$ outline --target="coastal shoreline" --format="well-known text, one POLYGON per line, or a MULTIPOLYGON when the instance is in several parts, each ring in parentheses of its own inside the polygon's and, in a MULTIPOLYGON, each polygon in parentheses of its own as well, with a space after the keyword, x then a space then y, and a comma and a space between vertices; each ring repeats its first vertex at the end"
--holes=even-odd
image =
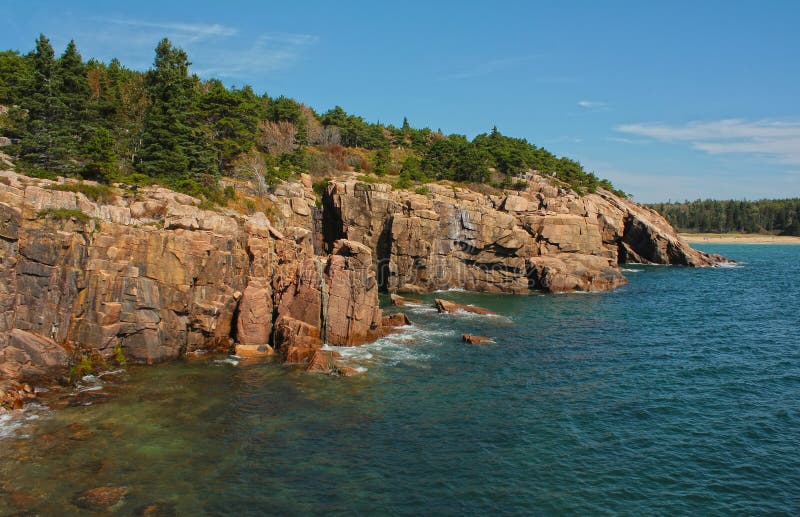
POLYGON ((691 244, 702 244, 706 243, 715 244, 783 244, 800 245, 800 237, 796 236, 782 236, 755 234, 716 234, 702 233, 698 234, 692 233, 680 233, 680 237, 691 244))

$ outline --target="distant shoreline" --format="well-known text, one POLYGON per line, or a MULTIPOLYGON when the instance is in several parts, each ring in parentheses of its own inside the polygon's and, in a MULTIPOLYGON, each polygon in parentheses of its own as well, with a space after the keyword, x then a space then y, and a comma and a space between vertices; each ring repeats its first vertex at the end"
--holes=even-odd
POLYGON ((781 236, 758 234, 733 234, 689 233, 678 234, 689 243, 698 244, 706 243, 719 244, 800 244, 800 237, 796 236, 781 236))

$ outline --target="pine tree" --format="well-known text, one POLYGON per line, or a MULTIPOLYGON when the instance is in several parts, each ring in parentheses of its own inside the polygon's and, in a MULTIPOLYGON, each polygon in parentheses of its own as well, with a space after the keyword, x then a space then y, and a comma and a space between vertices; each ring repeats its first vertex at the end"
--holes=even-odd
POLYGON ((20 149, 20 157, 27 166, 49 172, 57 165, 65 162, 63 142, 59 141, 62 134, 60 130, 64 119, 66 108, 59 97, 60 80, 52 46, 44 35, 40 35, 36 42, 36 48, 32 55, 33 65, 33 73, 30 96, 25 104, 28 111, 27 122, 20 149))
POLYGON ((219 169, 223 171, 228 170, 234 160, 240 155, 251 150, 253 146, 258 125, 261 108, 259 99, 248 86, 241 90, 228 90, 220 81, 216 80, 210 83, 211 87, 203 97, 201 103, 201 110, 207 126, 212 128, 212 140, 218 160, 219 169))
POLYGON ((210 171, 209 167, 214 161, 207 142, 211 136, 200 126, 197 110, 198 99, 194 79, 188 75, 189 62, 187 54, 182 49, 174 47, 166 37, 157 45, 154 66, 147 74, 146 89, 152 104, 146 116, 138 167, 143 172, 152 176, 164 176, 174 179, 188 179, 193 175, 210 171))
POLYGON ((84 153, 82 141, 85 135, 91 131, 89 108, 91 93, 87 76, 87 70, 78 51, 74 41, 70 41, 62 56, 57 60, 58 74, 58 92, 59 104, 64 107, 63 117, 56 129, 58 146, 61 160, 57 167, 62 173, 73 174, 78 172, 82 169, 81 158, 84 153))
POLYGON ((31 81, 31 60, 29 56, 22 56, 16 51, 6 50, 8 51, 0 51, 0 104, 8 105, 20 104, 23 98, 27 93, 27 88, 31 81))
POLYGON ((111 131, 103 127, 99 127, 94 129, 92 137, 88 139, 85 145, 84 151, 87 162, 85 168, 85 175, 91 178, 100 180, 105 179, 115 172, 116 168, 117 156, 114 149, 115 142, 111 131))

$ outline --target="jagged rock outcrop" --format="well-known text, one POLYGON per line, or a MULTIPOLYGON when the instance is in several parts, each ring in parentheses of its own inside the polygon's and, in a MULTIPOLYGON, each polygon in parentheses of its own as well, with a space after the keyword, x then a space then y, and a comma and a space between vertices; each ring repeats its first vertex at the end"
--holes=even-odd
POLYGON ((552 292, 612 289, 626 281, 618 266, 626 261, 706 266, 719 259, 691 249, 657 213, 606 192, 580 196, 534 176, 525 191, 484 194, 457 187, 429 184, 425 193, 393 189, 388 185, 345 180, 331 181, 319 207, 309 177, 283 184, 261 199, 266 209, 246 215, 230 209, 204 210, 194 198, 159 187, 117 190, 116 198, 100 204, 56 182, 0 171, 0 375, 7 379, 25 378, 63 368, 74 354, 87 349, 108 357, 118 349, 135 362, 155 363, 202 350, 232 351, 237 343, 242 352, 260 355, 274 352, 290 363, 307 363, 324 344, 351 346, 374 340, 400 319, 382 319, 377 292, 427 293, 437 289, 458 288, 477 291, 519 293, 534 289, 552 292))

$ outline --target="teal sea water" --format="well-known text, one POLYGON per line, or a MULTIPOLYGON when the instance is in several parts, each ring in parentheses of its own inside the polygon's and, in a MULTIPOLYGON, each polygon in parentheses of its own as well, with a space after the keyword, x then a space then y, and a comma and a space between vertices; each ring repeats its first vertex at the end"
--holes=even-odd
POLYGON ((742 261, 738 267, 710 269, 626 266, 631 283, 610 294, 501 296, 448 292, 437 296, 492 308, 503 317, 443 316, 424 306, 407 311, 415 325, 404 333, 347 352, 347 362, 368 370, 354 379, 316 376, 273 363, 238 364, 222 359, 127 369, 108 402, 57 410, 34 409, 0 419, 0 515, 24 510, 62 516, 81 512, 70 501, 74 492, 108 483, 131 489, 114 513, 130 515, 138 506, 158 500, 181 515, 340 514, 467 514, 788 515, 800 513, 800 246, 712 245, 701 247, 742 261), (464 331, 492 336, 496 342, 485 347, 460 344, 464 331))

